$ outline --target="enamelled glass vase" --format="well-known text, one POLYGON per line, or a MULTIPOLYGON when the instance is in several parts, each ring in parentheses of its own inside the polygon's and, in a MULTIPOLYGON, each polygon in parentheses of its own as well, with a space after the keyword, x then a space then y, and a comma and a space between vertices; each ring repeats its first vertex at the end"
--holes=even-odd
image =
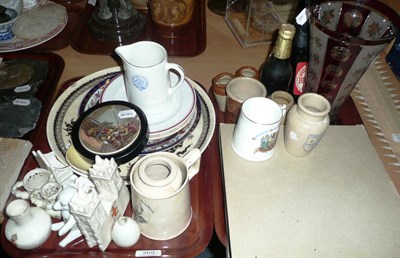
POLYGON ((287 151, 295 156, 302 157, 307 155, 316 147, 328 128, 330 123, 329 112, 331 107, 329 101, 321 95, 314 93, 305 93, 298 98, 298 103, 291 108, 288 113, 286 119, 286 123, 284 127, 284 143, 287 151))
POLYGON ((328 99, 331 104, 330 119, 334 121, 345 101, 362 76, 374 60, 398 34, 400 23, 399 15, 393 10, 381 2, 369 0, 330 1, 322 0, 310 0, 310 60, 307 73, 306 92, 316 92, 328 99))

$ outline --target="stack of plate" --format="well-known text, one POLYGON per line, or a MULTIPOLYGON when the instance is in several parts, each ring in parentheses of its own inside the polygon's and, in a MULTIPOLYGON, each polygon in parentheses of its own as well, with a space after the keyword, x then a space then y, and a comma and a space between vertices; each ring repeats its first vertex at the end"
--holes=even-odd
MULTIPOLYGON (((179 132, 190 122, 192 117, 195 115, 196 99, 195 91, 188 81, 186 79, 182 86, 178 88, 172 96, 173 98, 172 105, 167 109, 161 113, 153 115, 146 115, 149 127, 149 140, 151 141, 169 137, 179 132)), ((125 89, 124 76, 121 74, 115 77, 104 89, 99 101, 100 103, 117 100, 127 101, 127 97, 125 89)), ((170 73, 171 79, 171 83, 174 84, 178 81, 178 76, 172 72, 170 73)))
MULTIPOLYGON (((147 117, 149 130, 149 140, 138 157, 160 151, 172 152, 181 157, 194 148, 199 148, 202 153, 210 142, 214 132, 216 119, 213 105, 204 89, 194 81, 186 77, 183 85, 175 91, 173 105, 167 110, 161 114, 147 117)), ((71 130, 78 119, 85 111, 101 103, 118 100, 126 101, 125 85, 121 67, 113 67, 96 72, 81 79, 70 86, 62 93, 53 105, 48 117, 46 129, 49 144, 58 159, 63 163, 68 164, 65 158, 66 153, 71 145, 71 130)), ((137 159, 133 159, 119 166, 120 174, 125 180, 129 180, 129 170, 137 159)), ((87 176, 87 171, 76 169, 76 173, 87 176)), ((171 81, 176 82, 179 78, 171 72, 171 81)))

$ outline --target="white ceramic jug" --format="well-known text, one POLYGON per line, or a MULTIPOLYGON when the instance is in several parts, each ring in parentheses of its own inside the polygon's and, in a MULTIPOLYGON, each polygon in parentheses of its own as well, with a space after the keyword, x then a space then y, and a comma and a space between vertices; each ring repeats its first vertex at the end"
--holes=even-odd
POLYGON ((121 58, 123 62, 125 85, 128 101, 142 109, 147 116, 164 112, 169 109, 173 100, 172 95, 184 82, 185 75, 182 67, 177 64, 167 62, 167 52, 163 46, 155 42, 149 41, 140 41, 132 44, 118 47, 114 50, 121 58), (170 72, 176 73, 179 78, 176 84, 171 84, 170 72))

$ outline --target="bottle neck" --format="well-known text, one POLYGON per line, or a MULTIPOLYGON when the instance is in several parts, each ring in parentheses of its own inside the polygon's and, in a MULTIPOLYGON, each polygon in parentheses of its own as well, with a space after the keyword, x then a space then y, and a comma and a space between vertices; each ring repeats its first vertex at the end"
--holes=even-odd
POLYGON ((6 208, 6 212, 10 219, 14 221, 15 223, 20 225, 28 221, 32 218, 32 214, 30 213, 30 209, 29 205, 27 201, 21 199, 17 199, 9 204, 10 205, 6 208))
POLYGON ((285 39, 281 37, 278 37, 274 48, 272 53, 276 58, 281 59, 289 59, 291 55, 292 44, 292 40, 290 39, 285 39))

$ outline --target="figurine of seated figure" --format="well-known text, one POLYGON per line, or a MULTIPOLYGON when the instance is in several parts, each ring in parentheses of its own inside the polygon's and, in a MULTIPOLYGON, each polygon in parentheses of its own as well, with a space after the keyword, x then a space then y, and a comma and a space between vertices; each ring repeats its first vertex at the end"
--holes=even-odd
POLYGON ((73 185, 68 184, 63 186, 63 188, 59 194, 58 194, 56 202, 53 205, 53 209, 57 211, 61 211, 62 221, 57 223, 52 224, 52 231, 58 231, 58 235, 62 236, 69 232, 67 236, 61 241, 60 240, 59 246, 64 247, 82 235, 82 234, 76 223, 74 216, 70 213, 69 208, 69 204, 73 197, 77 194, 78 188, 93 186, 92 182, 88 178, 79 177, 73 185))
POLYGON ((52 224, 51 230, 58 231, 58 236, 62 236, 68 232, 69 232, 67 236, 61 241, 60 240, 59 246, 64 247, 70 243, 74 240, 82 235, 79 229, 76 224, 74 217, 70 214, 69 209, 69 202, 77 192, 76 188, 68 185, 64 187, 59 194, 56 201, 53 206, 53 209, 56 210, 61 211, 61 214, 63 221, 56 223, 52 224))

